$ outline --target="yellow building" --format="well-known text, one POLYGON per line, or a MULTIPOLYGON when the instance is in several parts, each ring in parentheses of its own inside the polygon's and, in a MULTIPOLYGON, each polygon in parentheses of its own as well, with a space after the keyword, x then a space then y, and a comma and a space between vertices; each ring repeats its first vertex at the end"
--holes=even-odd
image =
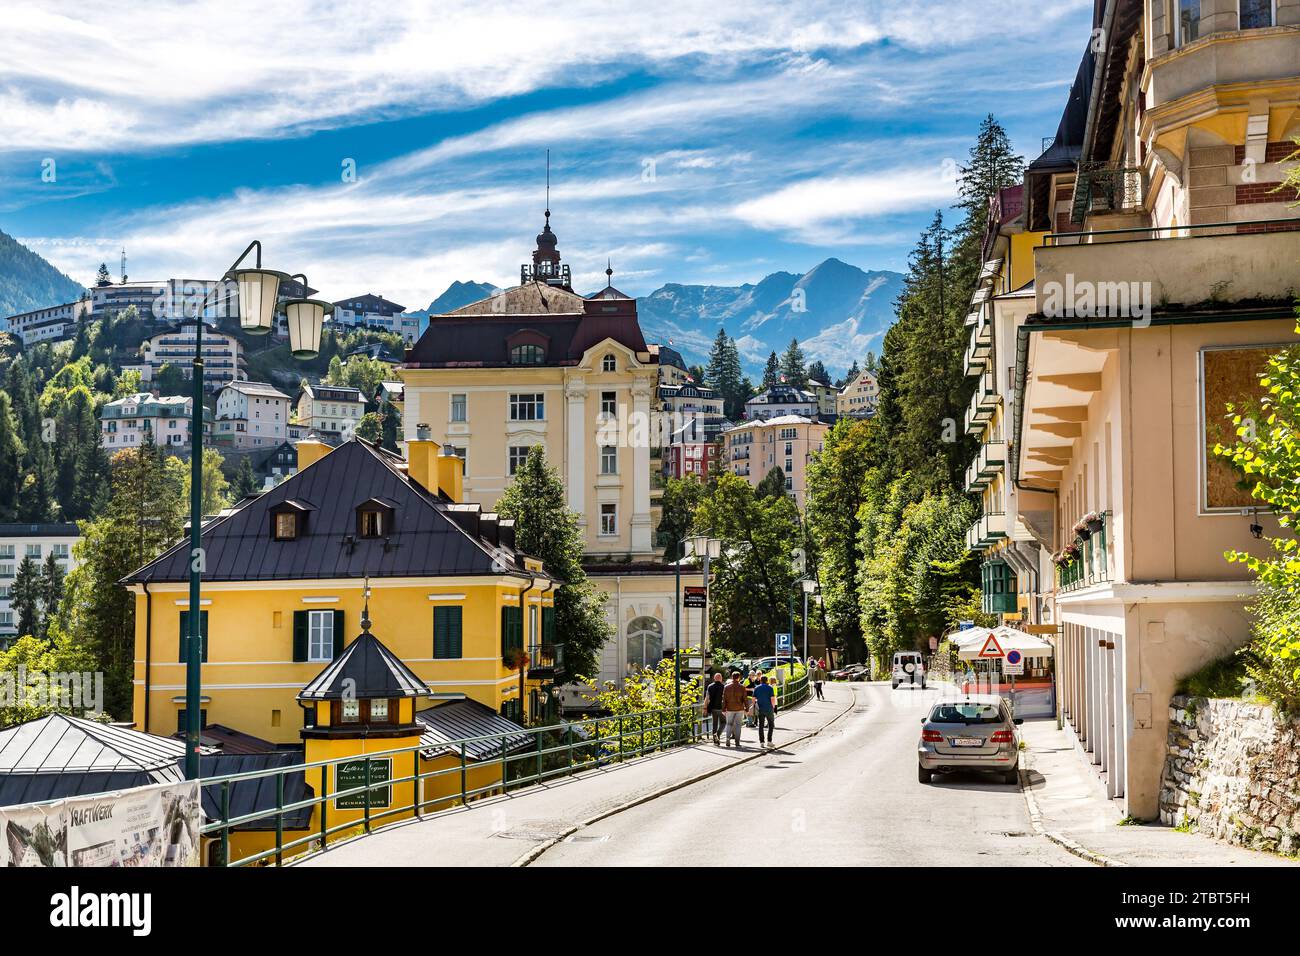
MULTIPOLYGON (((655 454, 659 421, 660 350, 646 344, 638 323, 636 301, 611 285, 585 297, 572 289, 568 264, 562 264, 548 214, 530 263, 521 267, 521 284, 446 314, 431 316, 426 331, 401 364, 403 434, 414 435, 426 427, 433 439, 464 460, 464 500, 492 509, 533 446, 541 446, 564 482, 569 509, 578 515, 584 538, 584 567, 607 597, 607 613, 618 637, 602 650, 598 678, 617 681, 649 658, 657 662, 672 645, 675 616, 673 569, 662 562, 651 495, 659 465, 655 454)), ((701 632, 701 611, 683 610, 683 635, 701 632)), ((701 584, 699 572, 683 575, 683 584, 701 584)))
MULTIPOLYGON (((221 724, 278 744, 297 742, 303 723, 296 696, 318 670, 343 652, 358 623, 368 579, 372 614, 391 624, 387 643, 438 700, 473 699, 520 722, 541 716, 542 687, 557 678, 552 595, 554 583, 538 561, 515 550, 513 524, 474 505, 460 504, 461 459, 441 453, 432 441, 411 439, 408 461, 355 438, 332 451, 319 442, 298 443, 300 471, 272 490, 205 525, 202 535, 205 565, 201 595, 203 724, 221 724), (532 662, 519 669, 520 651, 526 651, 532 662)), ((183 726, 188 594, 189 546, 184 541, 126 579, 136 601, 135 726, 152 733, 171 734, 183 726)))

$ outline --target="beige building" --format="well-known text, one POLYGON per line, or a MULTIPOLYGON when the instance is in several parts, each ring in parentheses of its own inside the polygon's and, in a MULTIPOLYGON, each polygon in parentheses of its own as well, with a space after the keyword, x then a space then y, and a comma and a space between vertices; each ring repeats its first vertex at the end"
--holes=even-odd
POLYGON ((300 395, 296 407, 296 423, 307 428, 328 443, 339 444, 351 438, 365 411, 366 399, 359 389, 352 387, 317 384, 307 384, 300 395))
MULTIPOLYGON (((192 375, 197 321, 190 318, 145 340, 141 345, 142 367, 147 373, 141 376, 145 383, 154 381, 163 365, 172 365, 187 379, 192 375)), ((204 325, 202 341, 203 376, 205 388, 211 391, 218 390, 228 382, 247 378, 246 364, 241 343, 235 335, 221 331, 211 325, 204 325)))
POLYGON ((1240 646, 1251 634, 1245 605, 1254 589, 1245 566, 1224 561, 1225 550, 1266 551, 1249 531, 1256 521, 1271 535, 1277 521, 1262 513, 1212 446, 1232 439, 1226 406, 1257 395, 1257 376, 1270 352, 1297 341, 1293 308, 1300 263, 1300 219, 1290 197, 1274 192, 1300 129, 1300 4, 1250 5, 1251 20, 1242 23, 1237 2, 1210 0, 1173 6, 1186 14, 1173 19, 1167 3, 1110 0, 1097 6, 1097 28, 1107 28, 1108 44, 1085 64, 1089 78, 1073 184, 1029 170, 1027 227, 1050 229, 1034 252, 1034 306, 1013 335, 994 342, 989 365, 1011 375, 994 386, 1009 401, 1007 483, 1016 488, 1015 517, 1056 560, 1041 560, 1033 586, 1040 620, 1059 624, 1057 663, 1062 713, 1113 797, 1135 818, 1156 817, 1171 697, 1179 679, 1240 646))
POLYGON ((864 369, 854 378, 845 385, 836 398, 835 412, 841 416, 864 417, 874 415, 879 393, 876 376, 868 370, 864 369))
MULTIPOLYGON (((100 444, 110 455, 119 450, 141 447, 150 435, 157 445, 169 448, 189 448, 193 399, 185 396, 155 396, 145 391, 106 403, 100 412, 101 432, 100 444)), ((205 407, 203 411, 205 431, 211 431, 211 411, 205 407)))
POLYGON ((219 440, 225 440, 238 449, 270 448, 286 441, 288 437, 288 425, 292 404, 290 397, 267 383, 237 381, 226 385, 217 396, 213 436, 219 440))
POLYGON ((807 471, 813 455, 821 451, 830 425, 801 415, 786 415, 765 419, 752 419, 724 431, 725 444, 721 465, 730 472, 745 478, 755 487, 776 467, 784 472, 786 490, 801 510, 806 503, 807 471))
MULTIPOLYGON (((609 610, 619 638, 605 649, 600 677, 616 680, 647 656, 647 640, 661 651, 672 646, 674 596, 672 570, 661 563, 651 502, 659 372, 658 354, 644 340, 637 319, 636 302, 610 285, 586 297, 573 291, 548 221, 538 240, 532 263, 521 269, 521 284, 444 315, 431 316, 428 328, 401 365, 403 432, 409 436, 426 424, 434 441, 464 459, 464 500, 492 509, 533 446, 540 445, 565 482, 569 509, 580 516, 589 575, 609 594, 609 610), (666 646, 651 639, 657 633, 666 646)), ((700 612, 690 611, 683 619, 696 620, 700 612)), ((698 584, 698 573, 682 578, 698 584)))

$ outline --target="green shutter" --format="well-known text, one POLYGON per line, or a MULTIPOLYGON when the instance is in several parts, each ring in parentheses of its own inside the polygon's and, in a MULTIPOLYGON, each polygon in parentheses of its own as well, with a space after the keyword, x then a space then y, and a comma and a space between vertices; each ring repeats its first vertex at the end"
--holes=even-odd
POLYGON ((542 610, 542 643, 553 645, 556 643, 555 638, 555 613, 553 607, 544 607, 542 610))
POLYGON ((501 625, 501 644, 503 656, 510 649, 523 649, 523 612, 521 608, 508 606, 502 608, 501 625))
POLYGON ((333 657, 337 658, 344 651, 344 612, 336 609, 333 613, 333 657))
POLYGON ((509 614, 510 608, 503 606, 501 609, 501 618, 500 637, 501 653, 504 658, 510 647, 510 632, 511 628, 510 623, 511 619, 509 614))
POLYGON ((293 661, 298 662, 305 662, 308 658, 308 622, 307 611, 293 611, 293 661))
MULTIPOLYGON (((187 661, 189 634, 189 610, 179 611, 179 660, 183 663, 187 661)), ((208 611, 200 611, 201 662, 208 662, 208 611)))
POLYGON ((462 610, 459 606, 434 607, 434 658, 439 659, 458 659, 462 657, 462 610))

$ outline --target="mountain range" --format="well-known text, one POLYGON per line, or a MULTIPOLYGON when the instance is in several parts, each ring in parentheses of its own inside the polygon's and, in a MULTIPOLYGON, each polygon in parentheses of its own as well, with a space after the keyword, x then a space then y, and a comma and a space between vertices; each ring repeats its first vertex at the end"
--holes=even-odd
MULTIPOLYGON (((868 350, 880 351, 880 340, 895 316, 895 302, 902 289, 904 275, 889 270, 867 271, 830 257, 805 273, 775 272, 756 282, 736 286, 669 283, 638 300, 638 315, 646 340, 673 345, 689 364, 705 364, 719 325, 735 339, 745 371, 758 376, 770 352, 782 353, 793 338, 798 340, 808 362, 820 359, 831 373, 839 374, 863 359, 868 350)), ((419 314, 424 317, 449 311, 499 291, 489 283, 456 281, 419 314)))
POLYGON ((75 301, 86 291, 82 286, 56 269, 40 256, 4 232, 0 232, 0 318, 75 301))

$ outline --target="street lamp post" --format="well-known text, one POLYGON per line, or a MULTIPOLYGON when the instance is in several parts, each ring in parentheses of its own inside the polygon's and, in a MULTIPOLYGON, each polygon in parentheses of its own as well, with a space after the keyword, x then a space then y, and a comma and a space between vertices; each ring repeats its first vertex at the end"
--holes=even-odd
MULTIPOLYGON (((205 566, 205 556, 201 544, 202 516, 203 418, 204 364, 202 356, 202 337, 205 311, 212 297, 208 291, 195 309, 195 344, 192 368, 190 538, 188 641, 185 658, 186 670, 185 779, 198 779, 201 724, 201 677, 202 645, 201 576, 205 566)), ((250 335, 268 334, 272 328, 282 282, 290 275, 261 267, 261 242, 254 239, 216 283, 218 290, 232 279, 238 291, 241 330, 250 335), (255 251, 255 266, 240 268, 241 263, 255 251)), ((317 355, 324 316, 334 310, 330 303, 307 298, 290 298, 283 303, 289 325, 291 350, 296 358, 307 359, 317 355)), ((306 275, 299 275, 303 285, 307 289, 306 275)))
MULTIPOLYGON (((687 536, 676 543, 682 553, 675 563, 675 599, 674 603, 675 617, 674 637, 675 705, 679 712, 681 706, 680 663, 682 599, 681 574, 681 563, 687 555, 686 545, 690 544, 690 553, 697 557, 703 557, 706 594, 706 603, 702 633, 707 636, 708 618, 708 579, 710 558, 720 556, 722 540, 711 538, 707 533, 687 536)), ((704 659, 704 646, 702 637, 702 664, 704 659)))
POLYGON ((809 595, 817 591, 817 583, 815 580, 806 578, 801 581, 802 586, 804 603, 803 610, 803 655, 806 666, 808 659, 808 605, 809 595))

